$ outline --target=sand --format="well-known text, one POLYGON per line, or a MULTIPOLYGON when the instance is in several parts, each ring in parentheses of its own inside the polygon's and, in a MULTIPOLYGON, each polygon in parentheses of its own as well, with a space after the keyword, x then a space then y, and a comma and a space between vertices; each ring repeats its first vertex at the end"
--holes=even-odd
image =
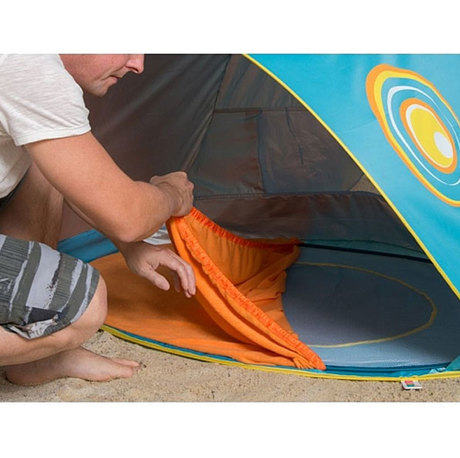
POLYGON ((131 378, 99 383, 70 378, 58 380, 40 386, 26 387, 13 385, 5 379, 4 370, 0 369, 0 401, 5 402, 184 402, 456 402, 460 400, 460 378, 428 380, 422 381, 422 389, 417 391, 405 391, 399 382, 382 382, 335 380, 305 377, 294 374, 284 374, 268 372, 199 361, 158 351, 125 341, 103 331, 99 331, 85 346, 103 355, 130 358, 144 363, 142 369, 131 378))
POLYGON ((402 456, 422 452, 422 456, 448 453, 456 433, 457 403, 460 399, 460 378, 422 381, 422 390, 405 392, 399 382, 381 382, 334 380, 268 372, 199 361, 155 350, 122 340, 100 330, 85 346, 104 355, 131 358, 142 362, 144 367, 131 378, 101 383, 68 378, 33 387, 16 386, 8 382, 0 368, 0 428, 2 436, 12 438, 5 446, 12 454, 17 452, 16 444, 23 440, 23 424, 35 425, 27 430, 28 443, 40 443, 51 431, 54 445, 33 452, 39 456, 62 456, 62 450, 69 450, 68 431, 73 429, 83 440, 72 441, 72 456, 109 456, 114 457, 139 456, 196 456, 205 457, 264 456, 268 457, 297 455, 299 445, 319 454, 329 456, 368 456, 369 447, 379 444, 372 456, 378 458, 394 454, 395 446, 402 456), (357 441, 364 447, 359 450, 353 444, 357 441), (88 455, 89 443, 93 452, 88 455))

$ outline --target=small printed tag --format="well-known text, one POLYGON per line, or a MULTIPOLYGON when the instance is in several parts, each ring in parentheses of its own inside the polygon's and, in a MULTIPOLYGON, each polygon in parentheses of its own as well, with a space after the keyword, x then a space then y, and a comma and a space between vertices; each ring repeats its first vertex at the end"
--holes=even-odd
POLYGON ((401 381, 402 387, 406 390, 418 390, 422 388, 422 386, 418 380, 403 380, 401 381))

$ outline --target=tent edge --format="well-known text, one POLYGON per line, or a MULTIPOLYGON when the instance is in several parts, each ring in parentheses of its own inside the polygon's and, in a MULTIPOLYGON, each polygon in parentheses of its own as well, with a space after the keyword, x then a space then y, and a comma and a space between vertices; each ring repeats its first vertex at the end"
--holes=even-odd
POLYGON ((223 365, 247 369, 273 373, 293 374, 305 377, 328 379, 356 381, 369 381, 398 382, 409 379, 425 380, 455 378, 460 377, 460 371, 444 371, 436 373, 431 373, 419 375, 415 375, 408 371, 407 374, 398 376, 384 375, 367 376, 359 375, 352 375, 330 372, 319 371, 308 369, 291 368, 282 366, 269 366, 243 363, 229 358, 216 355, 210 355, 193 351, 156 341, 123 331, 105 324, 100 329, 126 341, 167 353, 205 362, 217 363, 223 365))

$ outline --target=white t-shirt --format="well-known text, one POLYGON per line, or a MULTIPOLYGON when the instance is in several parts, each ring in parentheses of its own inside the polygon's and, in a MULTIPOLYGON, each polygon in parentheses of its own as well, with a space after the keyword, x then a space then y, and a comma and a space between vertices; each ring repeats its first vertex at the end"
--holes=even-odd
POLYGON ((31 160, 23 145, 41 140, 80 135, 90 131, 88 112, 83 99, 83 91, 67 71, 58 55, 4 55, 0 54, 0 198, 9 194, 16 186, 30 166, 31 160))

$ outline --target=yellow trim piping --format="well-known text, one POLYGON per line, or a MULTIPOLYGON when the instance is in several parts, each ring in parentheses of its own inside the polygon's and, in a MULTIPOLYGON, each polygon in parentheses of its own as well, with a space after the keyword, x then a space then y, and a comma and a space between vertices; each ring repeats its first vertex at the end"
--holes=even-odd
POLYGON ((436 374, 428 374, 420 376, 415 376, 409 375, 396 377, 386 376, 369 376, 347 375, 335 374, 324 372, 310 372, 292 367, 292 369, 273 366, 274 367, 251 364, 248 364, 236 361, 228 361, 215 357, 203 355, 198 355, 194 353, 167 347, 150 342, 127 335, 120 331, 104 324, 101 329, 115 336, 132 343, 136 343, 145 347, 152 348, 164 352, 201 361, 216 363, 227 366, 239 367, 244 369, 257 370, 272 373, 293 374, 306 377, 330 379, 358 381, 398 381, 405 380, 409 378, 418 380, 443 379, 460 377, 460 371, 441 372, 436 374))

